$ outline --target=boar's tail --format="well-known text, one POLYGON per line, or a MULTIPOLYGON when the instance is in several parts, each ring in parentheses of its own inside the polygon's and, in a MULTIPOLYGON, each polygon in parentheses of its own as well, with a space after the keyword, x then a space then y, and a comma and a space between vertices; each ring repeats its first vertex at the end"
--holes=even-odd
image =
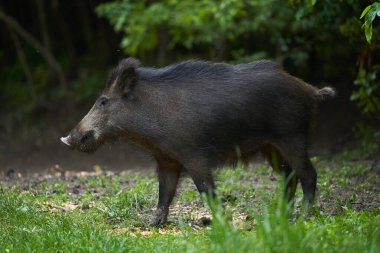
POLYGON ((318 101, 323 101, 327 99, 332 98, 336 96, 336 90, 331 87, 324 87, 324 88, 316 90, 315 96, 318 101))

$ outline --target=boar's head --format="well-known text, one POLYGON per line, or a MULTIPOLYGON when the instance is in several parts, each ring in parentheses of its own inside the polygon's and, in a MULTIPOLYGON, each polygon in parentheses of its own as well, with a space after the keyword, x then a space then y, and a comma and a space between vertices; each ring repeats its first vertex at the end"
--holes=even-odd
POLYGON ((61 138, 61 141, 72 149, 76 149, 85 152, 93 152, 106 141, 114 140, 119 137, 123 128, 122 126, 128 118, 128 104, 133 100, 132 91, 138 80, 136 70, 139 66, 139 60, 132 58, 128 58, 121 61, 110 76, 107 82, 105 89, 98 98, 93 106, 87 114, 67 136, 61 138))

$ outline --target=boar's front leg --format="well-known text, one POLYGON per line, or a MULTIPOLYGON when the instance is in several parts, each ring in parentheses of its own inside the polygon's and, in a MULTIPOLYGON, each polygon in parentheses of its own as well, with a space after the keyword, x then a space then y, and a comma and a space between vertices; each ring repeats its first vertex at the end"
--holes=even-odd
POLYGON ((182 166, 181 164, 174 160, 166 158, 156 158, 158 165, 159 192, 159 198, 156 212, 150 223, 153 226, 157 226, 162 225, 166 223, 169 210, 169 206, 172 201, 175 194, 182 166))
MULTIPOLYGON (((192 162, 185 165, 187 170, 194 182, 200 194, 204 194, 208 197, 206 200, 208 205, 211 207, 215 205, 217 200, 215 192, 215 186, 211 168, 214 167, 208 162, 203 163, 199 160, 196 162, 192 162)), ((198 222, 202 225, 210 225, 211 219, 202 217, 198 222)))
POLYGON ((215 186, 213 177, 212 172, 212 166, 210 166, 208 161, 203 161, 201 157, 199 160, 186 164, 185 167, 193 180, 200 194, 205 194, 210 197, 215 197, 215 186))

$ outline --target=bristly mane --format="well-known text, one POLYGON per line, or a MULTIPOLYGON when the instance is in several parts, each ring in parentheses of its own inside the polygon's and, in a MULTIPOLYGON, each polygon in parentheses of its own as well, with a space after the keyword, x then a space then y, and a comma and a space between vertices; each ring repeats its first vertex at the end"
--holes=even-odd
POLYGON ((231 71, 243 71, 248 68, 253 70, 257 68, 265 70, 273 69, 279 67, 276 63, 266 60, 262 60, 244 64, 232 65, 224 63, 215 63, 199 60, 190 60, 181 62, 160 68, 146 67, 140 67, 140 62, 134 58, 128 58, 121 61, 108 78, 107 87, 111 85, 122 72, 124 69, 133 67, 137 70, 138 79, 153 82, 164 82, 177 81, 187 79, 211 79, 227 77, 231 74, 231 71))
POLYGON ((217 77, 224 76, 228 72, 233 71, 233 66, 228 64, 220 63, 213 63, 205 61, 197 60, 190 60, 174 64, 161 68, 139 68, 139 78, 149 81, 172 81, 184 79, 195 78, 195 79, 202 78, 211 79, 217 77))

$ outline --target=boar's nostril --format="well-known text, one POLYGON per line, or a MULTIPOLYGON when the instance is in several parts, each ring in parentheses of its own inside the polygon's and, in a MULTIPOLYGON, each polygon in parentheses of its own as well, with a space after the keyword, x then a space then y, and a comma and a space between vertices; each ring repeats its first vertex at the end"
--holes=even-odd
POLYGON ((80 141, 82 144, 88 141, 93 135, 93 131, 90 131, 88 132, 82 136, 82 139, 81 137, 80 141))
POLYGON ((65 144, 69 146, 71 146, 70 141, 69 143, 70 137, 70 135, 66 136, 68 137, 61 137, 60 140, 65 144))

